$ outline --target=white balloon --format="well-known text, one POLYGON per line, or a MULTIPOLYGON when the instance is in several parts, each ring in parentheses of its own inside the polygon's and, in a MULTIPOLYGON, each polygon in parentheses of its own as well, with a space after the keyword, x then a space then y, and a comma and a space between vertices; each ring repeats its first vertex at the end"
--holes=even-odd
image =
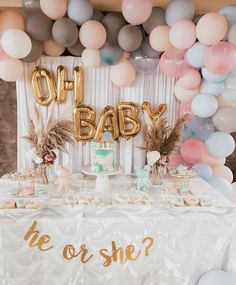
POLYGON ((209 155, 210 155, 216 158, 221 158, 226 157, 233 153, 233 152, 235 148, 235 142, 233 138, 230 134, 225 132, 221 132, 217 131, 218 132, 214 132, 205 142, 206 146, 207 146, 209 155))
POLYGON ((217 270, 216 270, 205 273, 205 274, 201 277, 197 284, 200 285, 222 285, 222 284, 227 285, 235 285, 236 283, 236 273, 234 272, 229 272, 217 270))
POLYGON ((225 178, 218 176, 214 176, 207 181, 207 182, 219 192, 228 199, 230 200, 232 197, 233 193, 233 189, 231 185, 225 178))
POLYGON ((208 46, 201 44, 203 43, 197 42, 196 41, 186 52, 186 59, 189 64, 190 65, 195 68, 200 68, 204 66, 204 62, 206 50, 207 50, 208 46))
POLYGON ((14 58, 23 58, 27 56, 30 52, 32 47, 32 43, 30 38, 26 33, 21 30, 17 29, 10 29, 6 31, 2 34, 1 40, 1 44, 4 51, 10 56, 14 58))
POLYGON ((203 80, 200 87, 200 93, 203 94, 209 94, 215 96, 219 96, 224 88, 224 83, 222 82, 217 83, 204 80, 203 80))
POLYGON ((90 49, 85 49, 82 53, 82 62, 84 66, 91 67, 95 67, 100 64, 100 55, 98 50, 90 49))
POLYGON ((192 105, 191 105, 193 113, 198 116, 202 118, 205 118, 210 117, 217 111, 218 107, 218 102, 214 96, 207 94, 200 94, 193 98, 192 105))
POLYGON ((205 67, 204 66, 201 70, 202 75, 205 80, 212 82, 220 82, 224 81, 228 74, 229 73, 223 74, 216 74, 211 72, 205 67))

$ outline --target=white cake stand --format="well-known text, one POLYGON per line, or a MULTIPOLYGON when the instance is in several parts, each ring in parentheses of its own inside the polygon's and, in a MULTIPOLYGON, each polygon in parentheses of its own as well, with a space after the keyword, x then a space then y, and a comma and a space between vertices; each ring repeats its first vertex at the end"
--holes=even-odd
POLYGON ((82 167, 81 171, 85 174, 93 176, 96 176, 95 191, 98 192, 108 192, 110 188, 109 180, 109 176, 116 175, 122 172, 123 172, 123 168, 119 166, 120 167, 116 167, 113 171, 108 171, 100 173, 98 172, 93 171, 91 165, 87 165, 82 167))

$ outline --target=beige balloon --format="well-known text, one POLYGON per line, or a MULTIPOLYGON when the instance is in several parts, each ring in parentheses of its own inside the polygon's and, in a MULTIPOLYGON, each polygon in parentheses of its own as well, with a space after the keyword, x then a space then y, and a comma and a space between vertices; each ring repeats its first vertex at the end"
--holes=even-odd
POLYGON ((236 119, 236 107, 220 107, 213 117, 213 121, 216 127, 219 131, 231 133, 236 131, 236 123, 235 125, 236 119))

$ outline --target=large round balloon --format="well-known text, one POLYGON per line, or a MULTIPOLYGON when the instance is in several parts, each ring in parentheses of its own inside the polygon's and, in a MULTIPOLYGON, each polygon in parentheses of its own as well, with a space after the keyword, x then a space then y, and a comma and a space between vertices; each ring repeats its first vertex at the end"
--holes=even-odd
POLYGON ((203 80, 200 87, 200 93, 203 94, 209 94, 215 96, 219 96, 222 92, 224 88, 224 82, 219 82, 217 83, 204 80, 203 80))
POLYGON ((202 179, 207 180, 211 178, 213 174, 213 172, 212 168, 209 164, 205 163, 198 163, 194 165, 193 166, 192 168, 196 170, 198 174, 202 179))
POLYGON ((201 70, 201 72, 203 77, 206 81, 215 82, 215 83, 224 81, 227 76, 227 72, 226 74, 217 74, 213 73, 206 68, 204 66, 201 70))
POLYGON ((219 176, 224 178, 230 183, 232 183, 233 179, 233 174, 231 170, 231 169, 226 166, 222 165, 218 166, 214 166, 213 169, 213 176, 219 176))
POLYGON ((91 67, 95 67, 99 65, 100 63, 100 57, 99 52, 98 50, 90 49, 85 49, 82 53, 82 62, 84 66, 91 67))
POLYGON ((222 132, 227 132, 229 133, 236 132, 236 123, 235 125, 236 119, 236 107, 220 107, 213 117, 213 121, 217 129, 222 132))
POLYGON ((224 196, 230 200, 233 194, 233 190, 231 185, 225 178, 217 176, 213 176, 215 177, 210 178, 207 182, 212 186, 219 192, 224 196))
POLYGON ((197 42, 196 42, 186 51, 186 55, 185 56, 187 61, 189 65, 195 68, 200 68, 204 66, 205 53, 206 53, 208 46, 201 44, 203 43, 197 42))
POLYGON ((215 97, 211 95, 207 94, 202 94, 195 96, 192 102, 192 109, 193 113, 200 117, 205 118, 210 117, 217 111, 218 107, 218 103, 215 97))
MULTIPOLYGON (((58 19, 62 17, 66 14, 67 6, 67 0, 59 0, 61 1, 55 0, 40 0, 40 7, 44 14, 46 15, 50 18, 54 20, 58 19)), ((72 1, 70 0, 69 4, 69 6, 72 1)), ((81 3, 81 0, 80 1, 81 3)))
POLYGON ((200 162, 203 155, 206 154, 207 150, 206 146, 205 145, 202 141, 194 139, 187 139, 181 146, 180 151, 181 155, 185 161, 191 164, 195 164, 200 162))
POLYGON ((186 127, 185 131, 188 137, 195 138, 193 139, 198 139, 204 141, 213 134, 215 128, 211 118, 205 118, 195 117, 186 127))
POLYGON ((233 153, 235 146, 235 142, 232 136, 227 133, 223 132, 218 132, 218 131, 214 133, 213 133, 205 142, 208 149, 208 153, 212 156, 218 158, 226 157, 233 153))
POLYGON ((24 73, 23 64, 19 59, 11 59, 7 60, 1 61, 0 68, 0 78, 1 78, 6 81, 11 82, 13 82, 22 78, 24 73))
POLYGON ((128 60, 124 59, 123 59, 117 64, 112 66, 110 70, 110 76, 111 80, 115 86, 122 87, 129 86, 135 81, 135 77, 136 77, 135 71, 132 65, 128 60))
POLYGON ((161 25, 156 27, 151 31, 149 41, 150 39, 150 44, 153 49, 160 52, 168 50, 171 46, 171 44, 169 38, 170 27, 169 27, 165 25, 161 25))
POLYGON ((68 3, 67 14, 68 12, 68 17, 77 23, 77 25, 81 25, 85 22, 91 19, 93 15, 93 7, 90 1, 84 0, 70 0, 68 3))
POLYGON ((208 70, 214 73, 218 74, 222 74, 226 73, 230 71, 234 68, 235 64, 234 58, 235 56, 235 47, 231 44, 227 42, 222 41, 217 44, 210 47, 208 49, 205 55, 205 65, 208 70))
POLYGON ((102 25, 103 24, 105 28, 107 33, 107 37, 106 41, 113 45, 117 44, 117 40, 119 31, 126 23, 124 19, 121 14, 113 12, 112 12, 105 15, 102 21, 102 25))
POLYGON ((118 63, 121 59, 123 55, 123 50, 117 45, 112 45, 108 43, 107 43, 99 50, 101 59, 102 62, 108 65, 113 65, 118 63))
POLYGON ((41 13, 33 13, 28 17, 27 22, 26 29, 29 35, 33 38, 39 41, 44 41, 48 40, 51 36, 53 21, 50 19, 45 15, 41 13))
POLYGON ((163 53, 160 59, 160 64, 159 62, 160 69, 166 76, 175 77, 179 77, 181 76, 187 71, 188 67, 188 66, 183 58, 173 58, 172 54, 171 53, 166 51, 166 52, 163 53))
POLYGON ((77 42, 78 38, 78 29, 75 23, 75 22, 70 19, 66 18, 61 18, 57 20, 56 20, 52 28, 52 35, 54 40, 60 45, 65 47, 69 47, 74 45, 77 42))
POLYGON ((26 57, 22 58, 22 61, 27 62, 32 62, 36 61, 42 56, 43 52, 43 42, 38 41, 33 39, 31 39, 32 45, 31 51, 30 52, 26 57))
POLYGON ((84 46, 87 48, 92 49, 97 49, 101 48, 104 44, 106 40, 106 31, 103 25, 97 21, 91 20, 86 22, 81 26, 79 33, 79 37, 82 44, 84 46))
POLYGON ((159 7, 153 7, 152 12, 150 16, 145 23, 142 24, 142 25, 144 29, 147 34, 150 34, 152 30, 156 27, 161 25, 165 25, 166 24, 165 17, 165 12, 163 8, 159 7))
POLYGON ((225 36, 227 32, 228 26, 226 18, 222 15, 218 13, 214 12, 210 12, 201 17, 197 24, 196 29, 196 33, 198 40, 202 43, 206 45, 214 45, 221 41, 225 36))
POLYGON ((198 70, 197 70, 193 68, 189 68, 184 75, 180 77, 179 81, 182 87, 186 89, 191 89, 198 88, 201 82, 201 76, 198 70))
POLYGON ((194 6, 192 2, 187 0, 172 0, 168 6, 167 6, 165 15, 167 24, 170 26, 171 26, 177 22, 178 21, 183 19, 192 20, 194 16, 194 12, 195 12, 194 6))
POLYGON ((81 43, 79 39, 78 39, 76 43, 72 46, 71 47, 67 47, 67 49, 72 55, 77 56, 81 56, 82 53, 85 48, 81 43))
POLYGON ((44 42, 44 51, 47 55, 52 56, 54 57, 59 56, 65 51, 65 47, 64 47, 60 45, 51 38, 51 39, 48 40, 44 42))
POLYGON ((23 58, 27 56, 30 52, 32 47, 32 44, 30 38, 26 33, 21 30, 15 29, 10 29, 5 32, 4 33, 1 38, 1 44, 4 51, 10 56, 14 58, 23 58))
POLYGON ((185 20, 180 20, 173 25, 170 30, 169 36, 171 44, 175 47, 179 49, 186 49, 193 45, 196 39, 196 28, 193 22, 189 20, 187 20, 183 19, 185 20))
POLYGON ((122 13, 127 22, 133 25, 138 25, 143 23, 150 17, 152 10, 152 1, 150 0, 123 0, 122 3, 122 13))
POLYGON ((236 48, 236 23, 230 27, 228 34, 228 42, 229 42, 235 46, 236 48))
POLYGON ((0 16, 0 37, 6 30, 11 29, 15 29, 24 30, 24 19, 21 13, 13 10, 4 10, 6 11, 1 11, 0 16))
POLYGON ((120 30, 118 36, 118 42, 121 48, 126 51, 130 52, 135 50, 139 48, 142 42, 143 37, 142 34, 141 30, 136 26, 130 25, 124 25, 120 30))
POLYGON ((175 83, 174 92, 174 93, 177 99, 182 102, 187 102, 192 101, 192 100, 195 96, 199 94, 199 89, 198 87, 194 89, 185 89, 182 85, 180 80, 179 80, 175 83))

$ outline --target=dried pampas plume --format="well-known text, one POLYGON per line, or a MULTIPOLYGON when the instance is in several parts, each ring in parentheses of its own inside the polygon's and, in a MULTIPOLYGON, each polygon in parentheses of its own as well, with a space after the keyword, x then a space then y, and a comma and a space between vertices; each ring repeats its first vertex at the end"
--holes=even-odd
POLYGON ((188 119, 188 115, 187 114, 177 119, 177 121, 173 129, 169 126, 166 118, 162 117, 154 121, 151 120, 146 110, 144 110, 145 130, 145 146, 142 148, 149 152, 152 151, 158 151, 162 155, 168 156, 177 149, 179 142, 181 138, 182 131, 188 119))

